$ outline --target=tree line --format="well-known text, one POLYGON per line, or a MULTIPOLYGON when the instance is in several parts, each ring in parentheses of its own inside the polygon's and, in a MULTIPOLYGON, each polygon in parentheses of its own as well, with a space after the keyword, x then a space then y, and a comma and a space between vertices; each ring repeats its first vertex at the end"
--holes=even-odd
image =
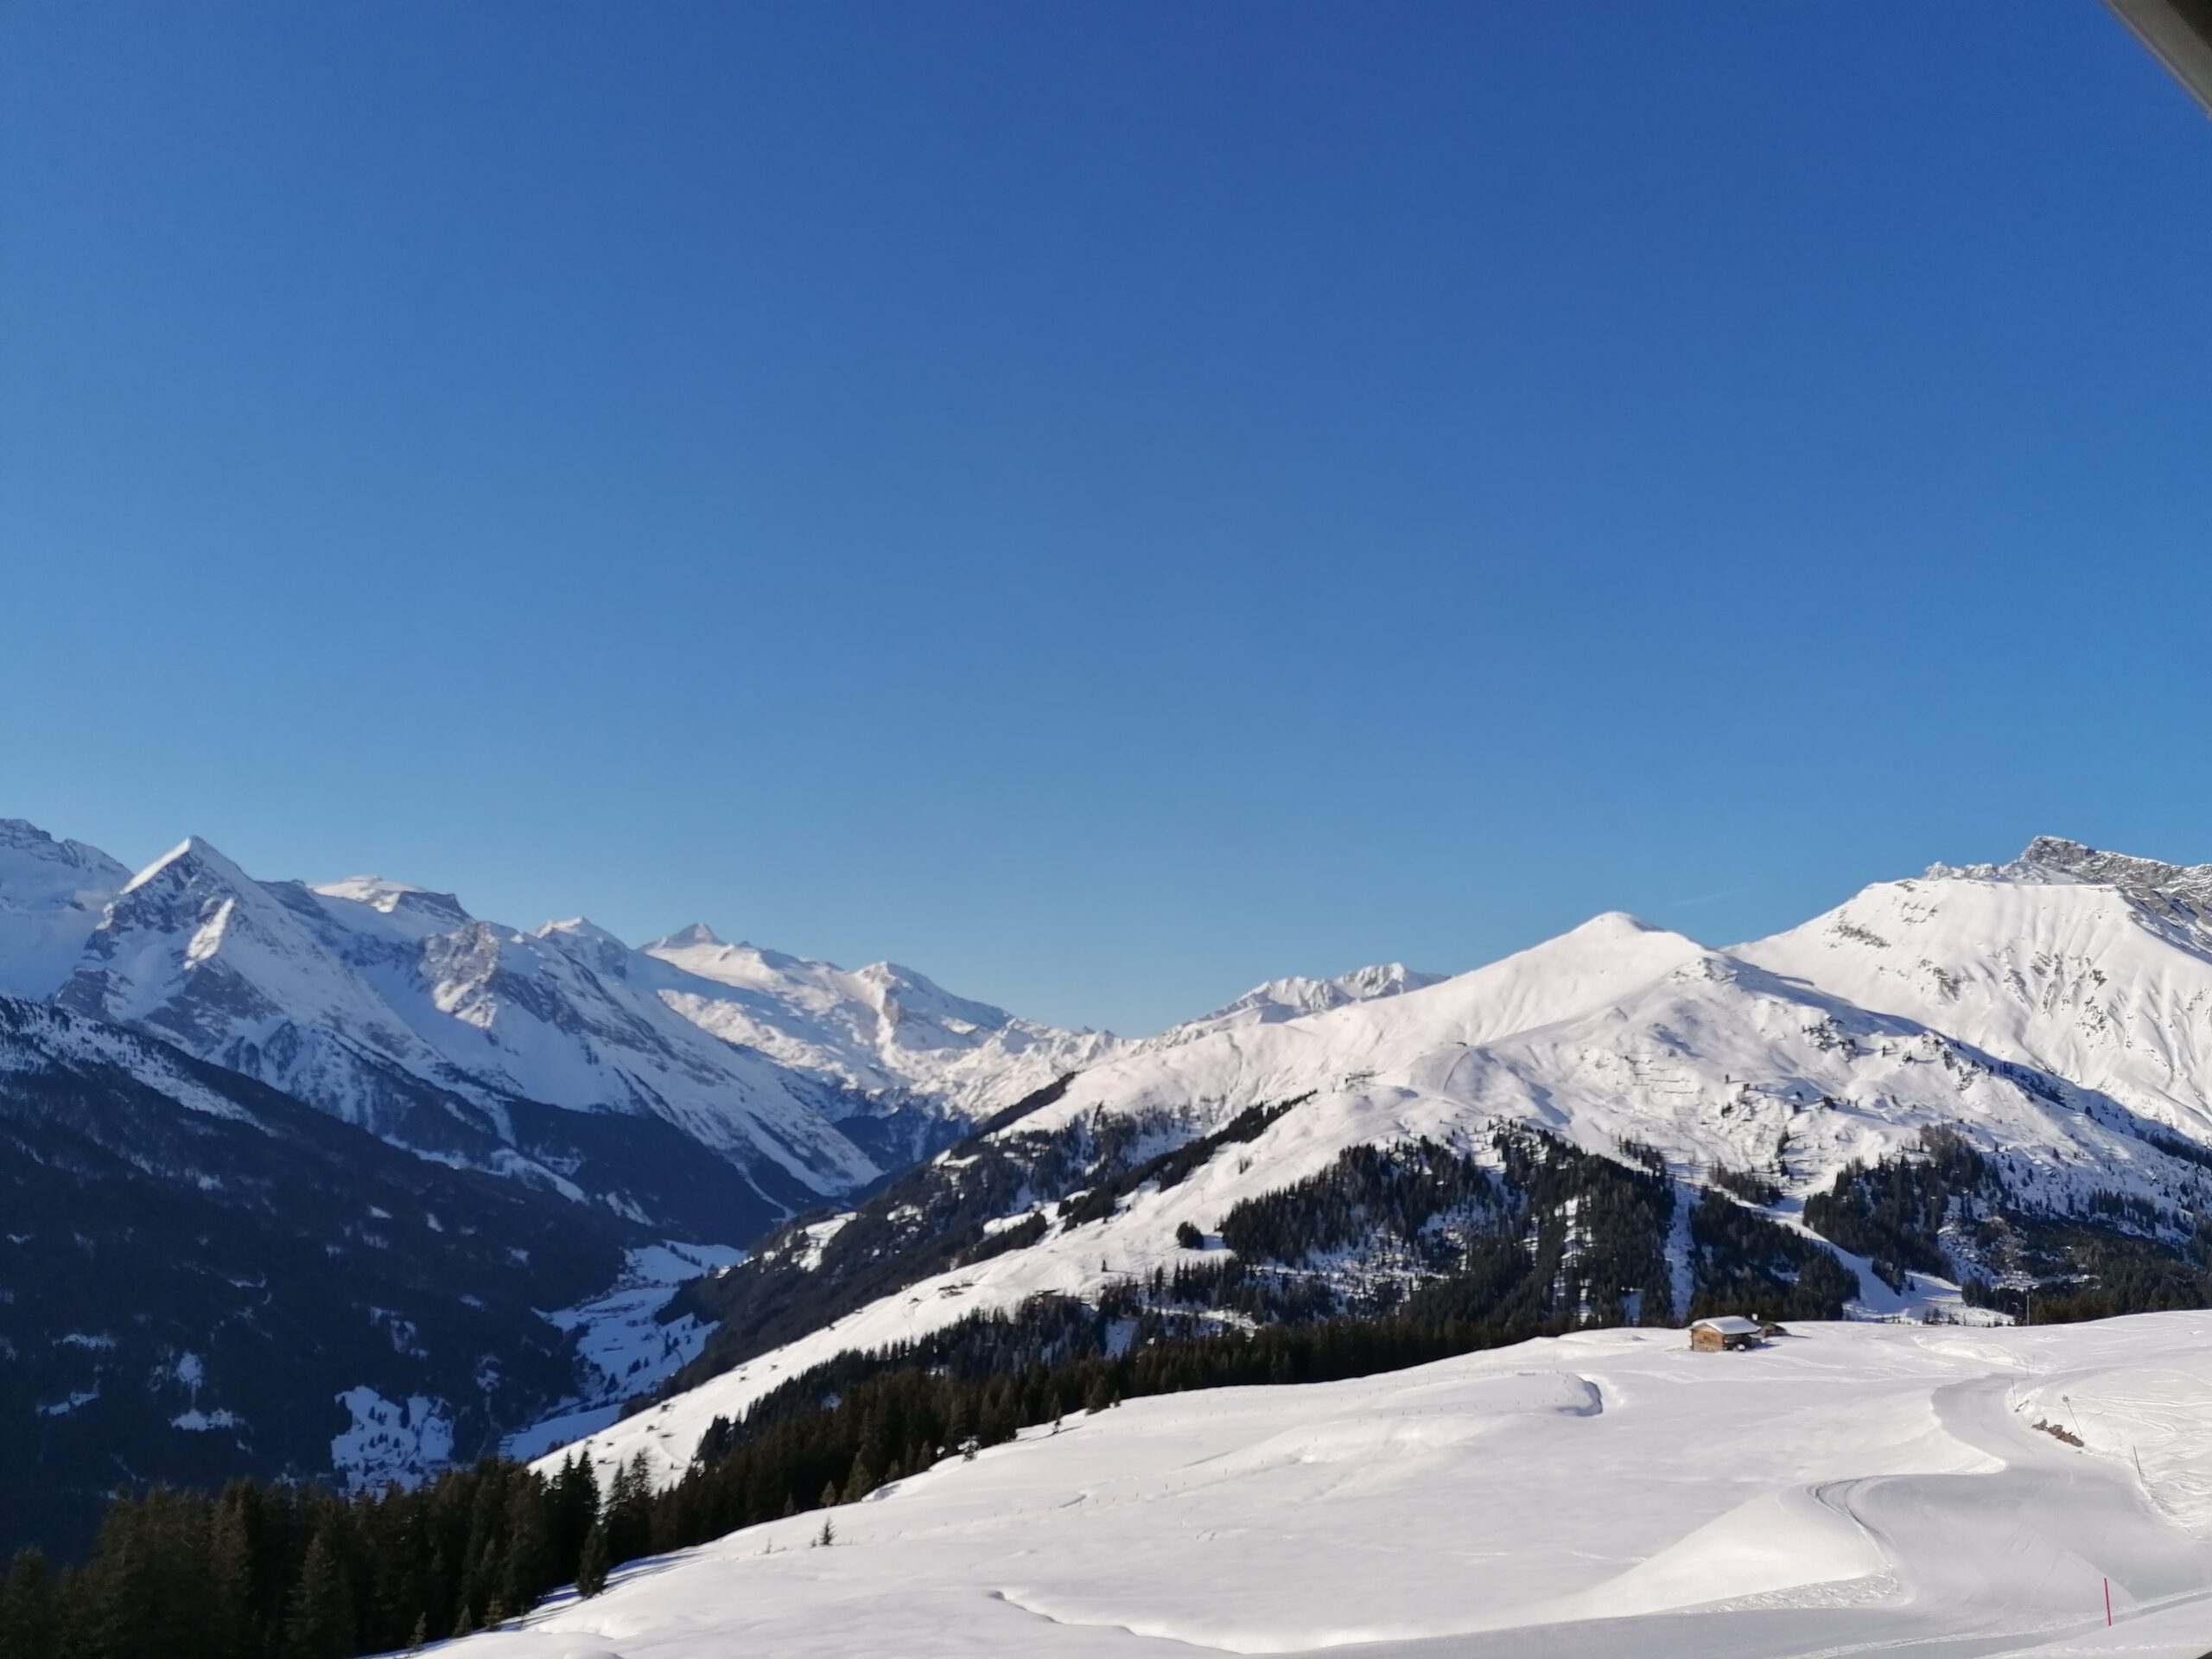
MULTIPOLYGON (((419 1486, 346 1497, 306 1483, 234 1480, 213 1496, 161 1488, 112 1498, 90 1560, 57 1572, 34 1549, 18 1553, 0 1586, 0 1659, 336 1659, 405 1649, 505 1623, 568 1584, 590 1596, 626 1561, 713 1540, 745 1526, 854 1501, 948 1457, 967 1456, 1077 1410, 1108 1410, 1130 1397, 1218 1386, 1329 1381, 1394 1370, 1565 1328, 1566 1321, 1496 1323, 1397 1319, 1348 1320, 1180 1339, 978 1375, 944 1371, 908 1347, 845 1360, 786 1386, 739 1422, 715 1421, 684 1476, 655 1491, 640 1462, 620 1470, 604 1494, 588 1466, 571 1460, 548 1478, 515 1463, 491 1459, 419 1486)), ((1065 1330, 1090 1313, 1043 1309, 1037 1331, 1065 1330)), ((1019 1332, 1028 1314, 974 1322, 1019 1332)))
POLYGON ((347 1497, 308 1483, 234 1479, 213 1496, 162 1487, 111 1499, 89 1560, 57 1573, 35 1548, 18 1552, 0 1586, 0 1659, 336 1659, 415 1646, 500 1623, 563 1584, 601 1585, 617 1556, 643 1554, 651 1529, 651 1494, 637 1472, 626 1470, 604 1498, 589 1468, 570 1460, 550 1479, 513 1463, 491 1459, 408 1491, 397 1486, 347 1497))

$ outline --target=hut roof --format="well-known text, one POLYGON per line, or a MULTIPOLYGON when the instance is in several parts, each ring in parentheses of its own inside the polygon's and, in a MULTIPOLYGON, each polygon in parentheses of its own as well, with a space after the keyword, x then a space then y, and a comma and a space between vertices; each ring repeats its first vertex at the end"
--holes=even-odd
POLYGON ((1738 1316, 1722 1316, 1695 1320, 1690 1328, 1694 1330, 1701 1328, 1713 1331, 1723 1335, 1758 1335, 1763 1328, 1756 1320, 1738 1316))

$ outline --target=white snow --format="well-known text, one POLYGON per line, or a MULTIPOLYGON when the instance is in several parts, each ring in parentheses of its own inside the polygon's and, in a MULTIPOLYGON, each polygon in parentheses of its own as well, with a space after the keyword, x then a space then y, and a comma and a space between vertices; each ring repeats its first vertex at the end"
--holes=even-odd
POLYGON ((2118 1654, 2193 1659, 2212 1642, 2212 1545, 2204 1506, 2212 1314, 2179 1313, 2036 1330, 1812 1324, 1749 1354, 1692 1354, 1679 1331, 1588 1332, 1337 1385, 1210 1391, 1140 1400, 935 1469, 834 1512, 835 1542, 810 1548, 823 1517, 805 1514, 626 1571, 602 1599, 557 1605, 518 1629, 454 1644, 459 1659, 554 1659, 579 1649, 650 1659, 762 1651, 795 1659, 903 1656, 1265 1654, 1362 1646, 1375 1659, 1754 1659, 1904 1651, 1921 1658, 2118 1654), (2070 1395, 2090 1441, 2079 1450, 2033 1427, 2054 1392, 2070 1395), (2105 1581, 2118 1623, 2104 1629, 2105 1581))
POLYGON ((204 1412, 195 1408, 181 1414, 171 1419, 171 1427, 182 1431, 199 1433, 243 1427, 243 1420, 227 1409, 204 1412))
POLYGON ((394 1402, 365 1384, 334 1396, 351 1415, 351 1425, 331 1440, 331 1464, 351 1491, 374 1491, 392 1481, 410 1487, 451 1462, 454 1437, 454 1425, 445 1402, 418 1395, 394 1402))

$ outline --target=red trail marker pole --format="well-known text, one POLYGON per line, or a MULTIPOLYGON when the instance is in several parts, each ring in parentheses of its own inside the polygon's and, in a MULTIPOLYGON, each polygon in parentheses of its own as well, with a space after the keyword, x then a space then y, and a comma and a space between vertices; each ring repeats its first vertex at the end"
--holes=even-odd
POLYGON ((2113 1624, 2113 1619, 2108 1576, 2104 1580, 2104 1593, 2108 1628, 2113 1624))

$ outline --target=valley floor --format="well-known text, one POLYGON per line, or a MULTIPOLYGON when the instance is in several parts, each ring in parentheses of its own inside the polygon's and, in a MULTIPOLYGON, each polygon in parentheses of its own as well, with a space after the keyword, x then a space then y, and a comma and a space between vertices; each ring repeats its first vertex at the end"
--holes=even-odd
POLYGON ((2026 1654, 2193 1659, 2212 1649, 2212 1313, 2174 1313, 2033 1330, 1813 1324, 1751 1354, 1692 1354, 1679 1332, 1583 1332, 1343 1384, 1211 1391, 1139 1400, 934 1469, 831 1512, 835 1543, 814 1548, 824 1513, 802 1515, 626 1570, 599 1599, 555 1604, 524 1624, 437 1649, 459 1659, 696 1659, 737 1653, 817 1659, 864 1656, 1282 1654, 1359 1644, 1363 1658, 1780 1659, 1900 1651, 1927 1659, 2026 1654))

